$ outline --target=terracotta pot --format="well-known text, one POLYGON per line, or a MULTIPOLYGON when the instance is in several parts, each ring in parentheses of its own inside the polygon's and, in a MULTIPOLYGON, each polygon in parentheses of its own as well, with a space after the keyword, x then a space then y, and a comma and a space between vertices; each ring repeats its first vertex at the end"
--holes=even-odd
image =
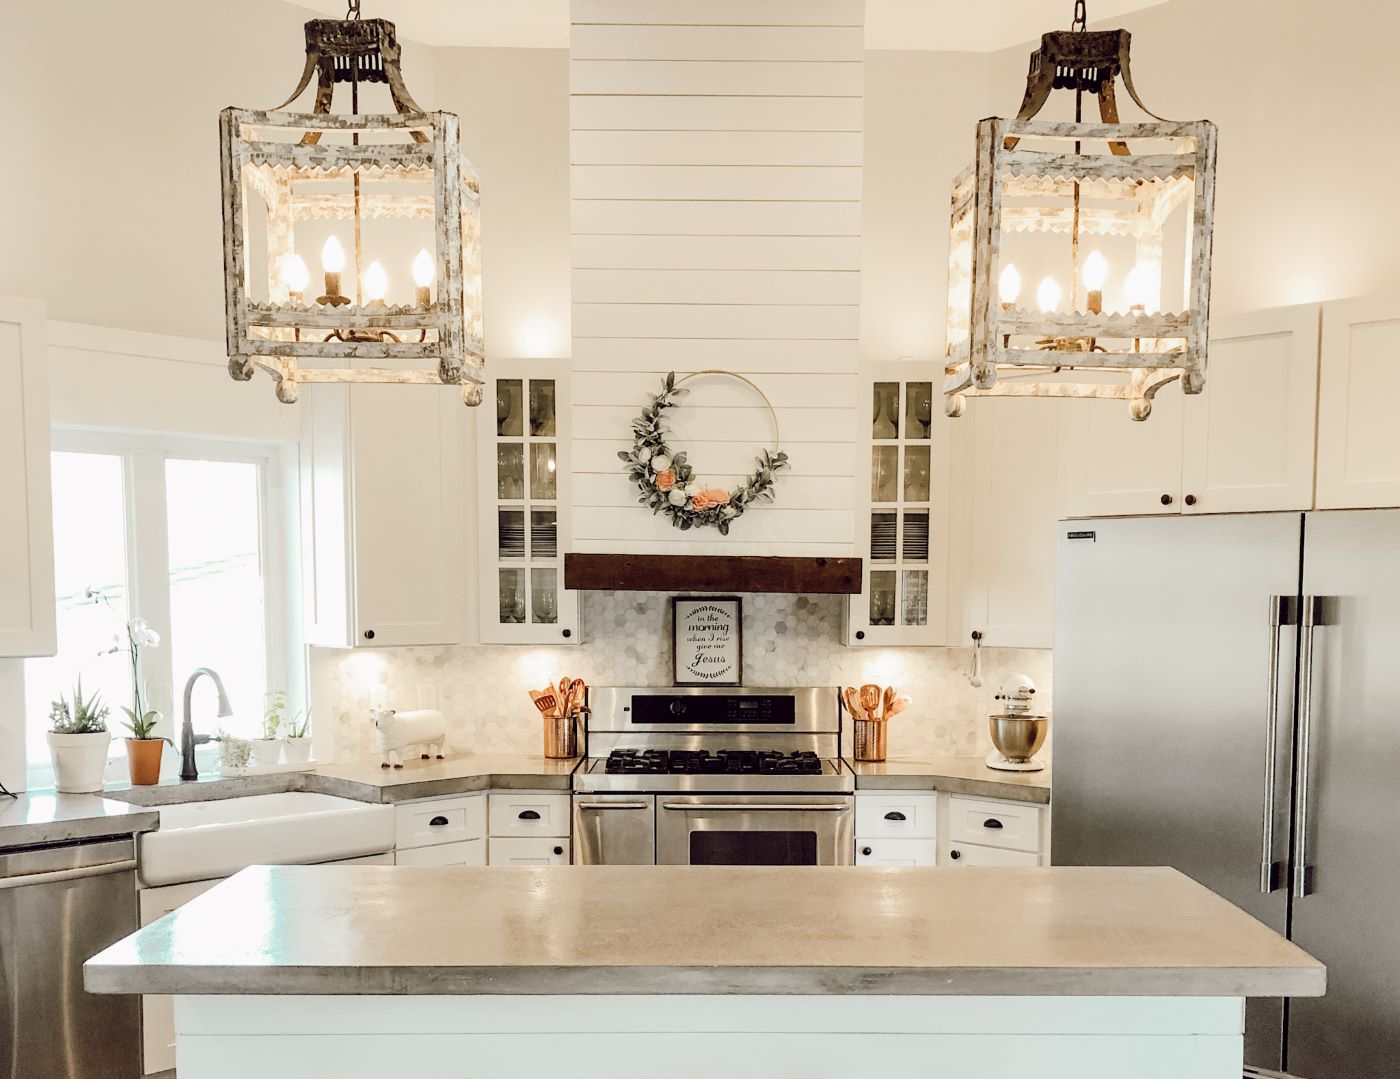
POLYGON ((126 738, 126 743, 130 780, 133 785, 153 785, 158 782, 164 744, 164 740, 159 738, 145 739, 126 738))

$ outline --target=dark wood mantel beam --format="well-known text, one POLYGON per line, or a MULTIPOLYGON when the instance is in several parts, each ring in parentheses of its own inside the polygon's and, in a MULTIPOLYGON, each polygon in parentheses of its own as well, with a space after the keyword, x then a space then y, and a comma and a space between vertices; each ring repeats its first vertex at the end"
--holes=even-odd
POLYGON ((567 553, 564 560, 565 588, 580 590, 662 591, 667 592, 757 592, 807 594, 858 594, 862 586, 862 559, 847 557, 710 556, 567 553))

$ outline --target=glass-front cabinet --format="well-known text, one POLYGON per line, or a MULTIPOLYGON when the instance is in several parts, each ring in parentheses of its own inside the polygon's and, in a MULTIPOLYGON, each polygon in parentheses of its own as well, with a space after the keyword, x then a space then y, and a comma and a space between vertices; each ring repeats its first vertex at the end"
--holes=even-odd
POLYGON ((857 467, 860 512, 857 526, 863 564, 863 590, 851 599, 846 638, 850 645, 942 644, 947 628, 947 565, 949 478, 948 434, 942 408, 941 371, 932 363, 902 361, 866 367, 861 380, 863 451, 857 467))
POLYGON ((484 643, 577 643, 580 638, 577 594, 563 589, 563 553, 568 531, 569 364, 565 359, 492 360, 495 377, 489 383, 479 419, 481 511, 479 541, 481 568, 479 580, 481 639, 484 643))

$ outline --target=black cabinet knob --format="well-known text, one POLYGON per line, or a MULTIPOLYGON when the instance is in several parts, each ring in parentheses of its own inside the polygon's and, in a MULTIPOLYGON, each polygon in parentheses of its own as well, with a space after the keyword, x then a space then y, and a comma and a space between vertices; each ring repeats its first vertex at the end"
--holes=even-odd
POLYGON ((907 817, 901 811, 892 811, 885 814, 884 820, 899 822, 907 820, 907 817))
POLYGON ((957 860, 961 858, 961 852, 955 849, 950 852, 950 859, 957 860))
POLYGON ((555 855, 562 855, 564 852, 564 848, 561 846, 556 846, 552 848, 555 855))
POLYGON ((861 854, 864 856, 869 856, 873 853, 871 848, 868 846, 861 848, 861 854))
POLYGON ((522 820, 540 820, 540 815, 537 811, 531 810, 525 810, 518 813, 518 818, 522 820))
POLYGON ((363 632, 364 639, 368 640, 373 640, 376 635, 374 629, 368 629, 363 632))
POLYGON ((1174 502, 1173 497, 1169 494, 1163 493, 1160 498, 1160 501, 1163 506, 1169 506, 1174 502))
POLYGON ((865 640, 865 632, 862 630, 857 630, 854 637, 858 640, 865 640))
POLYGON ((562 637, 566 639, 571 638, 572 634, 572 630, 567 628, 562 630, 562 637))
POLYGON ((1001 829, 1004 827, 1002 822, 998 819, 994 818, 989 818, 983 821, 983 827, 989 829, 1001 829))
POLYGON ((1197 502, 1197 497, 1193 494, 1187 494, 1184 499, 1185 504, 1188 506, 1194 506, 1197 502))
POLYGON ((430 827, 445 826, 450 822, 446 816, 439 815, 433 817, 429 822, 430 827))

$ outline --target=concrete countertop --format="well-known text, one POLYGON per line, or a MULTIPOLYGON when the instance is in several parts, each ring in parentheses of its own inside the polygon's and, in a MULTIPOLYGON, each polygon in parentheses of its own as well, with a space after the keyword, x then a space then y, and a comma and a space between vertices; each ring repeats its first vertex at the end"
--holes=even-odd
POLYGON ((147 806, 238 797, 245 795, 302 791, 338 796, 366 802, 390 803, 491 789, 570 790, 570 777, 580 759, 556 759, 524 754, 461 754, 442 761, 409 760, 401 769, 382 769, 377 761, 367 760, 319 766, 309 771, 268 773, 243 777, 202 776, 192 783, 169 779, 152 786, 111 788, 105 797, 147 806))
POLYGON ((947 756, 893 757, 878 763, 847 760, 856 776, 857 790, 939 790, 951 793, 1043 804, 1049 804, 1051 799, 1051 771, 1049 767, 1039 772, 1013 772, 990 769, 981 757, 947 756))
POLYGON ((59 794, 52 791, 21 793, 13 798, 0 795, 0 851, 12 848, 103 837, 130 835, 157 829, 160 817, 155 811, 105 798, 96 794, 59 794))
POLYGON ((87 961, 85 983, 91 992, 199 994, 817 994, 1237 996, 1316 996, 1325 990, 1325 968, 1295 945, 1177 871, 1166 868, 899 869, 621 866, 449 868, 353 866, 251 867, 87 961))

